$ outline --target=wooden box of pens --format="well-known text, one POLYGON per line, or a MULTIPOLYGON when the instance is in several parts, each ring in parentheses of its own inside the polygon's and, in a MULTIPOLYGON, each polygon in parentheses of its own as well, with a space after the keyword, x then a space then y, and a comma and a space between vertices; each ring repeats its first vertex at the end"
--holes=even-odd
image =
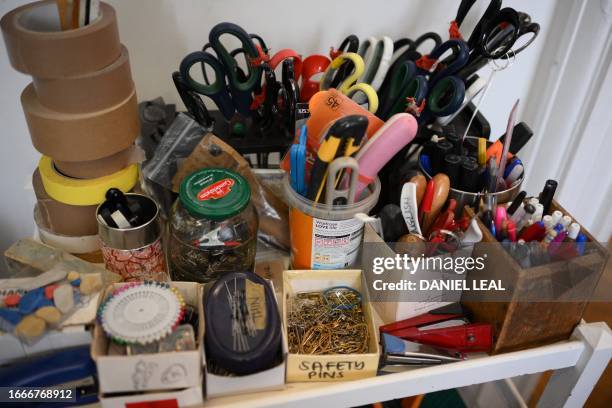
MULTIPOLYGON (((547 244, 547 240, 527 242, 508 242, 507 238, 500 242, 477 216, 476 218, 483 233, 483 242, 474 246, 473 257, 487 257, 485 269, 467 275, 468 286, 472 286, 473 281, 482 279, 500 282, 505 290, 503 295, 496 291, 472 292, 463 292, 462 304, 470 311, 475 322, 489 323, 493 325, 495 339, 493 354, 529 348, 567 339, 581 319, 585 308, 597 284, 605 266, 608 254, 605 248, 585 229, 580 225, 581 235, 585 237, 579 242, 569 239, 552 248, 553 243, 547 244)), ((569 213, 553 200, 550 206, 549 214, 564 214, 569 220, 569 213)), ((466 208, 468 215, 475 216, 471 208, 466 208)))

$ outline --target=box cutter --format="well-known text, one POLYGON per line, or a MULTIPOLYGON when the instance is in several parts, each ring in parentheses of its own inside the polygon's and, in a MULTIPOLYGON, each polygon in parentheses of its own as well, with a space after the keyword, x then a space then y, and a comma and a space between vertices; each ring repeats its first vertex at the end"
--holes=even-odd
POLYGON ((380 326, 381 335, 385 333, 410 341, 426 344, 432 346, 446 348, 464 352, 491 351, 493 338, 491 325, 483 323, 469 323, 460 304, 454 303, 415 317, 389 324, 380 326))

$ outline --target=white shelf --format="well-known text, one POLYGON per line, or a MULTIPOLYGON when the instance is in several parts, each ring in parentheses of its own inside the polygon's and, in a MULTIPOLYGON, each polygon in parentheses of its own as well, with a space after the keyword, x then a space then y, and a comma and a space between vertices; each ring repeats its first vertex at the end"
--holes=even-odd
POLYGON ((303 383, 287 384, 285 389, 217 398, 205 401, 204 407, 272 407, 289 406, 293 408, 306 407, 349 407, 492 381, 550 370, 557 370, 541 399, 539 406, 582 406, 610 359, 612 351, 612 336, 608 327, 603 323, 583 324, 576 328, 572 340, 532 349, 493 356, 486 356, 451 364, 422 368, 355 381, 330 383, 303 383))

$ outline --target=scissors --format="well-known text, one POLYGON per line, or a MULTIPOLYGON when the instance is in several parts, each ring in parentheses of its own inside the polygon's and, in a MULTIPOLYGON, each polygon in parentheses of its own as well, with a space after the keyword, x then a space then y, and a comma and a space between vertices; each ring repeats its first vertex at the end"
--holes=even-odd
MULTIPOLYGON (((539 24, 532 22, 530 17, 527 13, 521 12, 509 7, 502 8, 502 0, 491 0, 487 8, 467 40, 467 44, 470 49, 470 58, 468 64, 457 75, 463 78, 467 78, 486 65, 489 60, 507 59, 512 58, 528 47, 538 35, 540 28, 539 24)), ((455 20, 459 28, 475 1, 474 0, 461 0, 455 20)))
POLYGON ((357 79, 364 73, 364 63, 362 58, 356 53, 348 52, 350 53, 344 53, 334 59, 327 68, 320 82, 320 90, 326 90, 330 88, 334 77, 344 62, 348 60, 352 62, 354 68, 350 75, 340 82, 336 89, 349 97, 351 97, 358 92, 365 94, 368 105, 368 109, 371 113, 375 113, 378 108, 378 97, 376 91, 370 85, 363 83, 356 83, 357 79))
MULTIPOLYGON (((422 55, 419 50, 423 44, 429 40, 433 41, 434 45, 434 49, 443 42, 437 33, 429 32, 420 36, 414 42, 410 39, 406 38, 401 39, 394 42, 394 52, 391 61, 391 65, 378 91, 379 99, 381 106, 377 112, 379 117, 384 120, 388 119, 391 115, 389 111, 397 101, 401 93, 399 87, 407 85, 415 74, 412 74, 408 77, 406 77, 407 70, 412 71, 412 66, 407 67, 405 63, 417 61, 422 55), (402 77, 407 83, 400 81, 402 77)), ((403 109, 394 111, 396 113, 404 110, 403 109)))
MULTIPOLYGON (((359 40, 357 36, 353 34, 351 34, 344 39, 338 49, 330 49, 330 56, 331 60, 335 59, 343 53, 350 52, 357 53, 359 49, 359 40)), ((338 70, 331 83, 330 88, 337 88, 341 82, 349 76, 354 67, 350 60, 345 60, 342 65, 338 70)))
POLYGON ((197 93, 191 90, 178 71, 172 73, 172 78, 178 93, 187 110, 197 123, 206 128, 212 125, 213 121, 205 105, 197 93))
MULTIPOLYGON (((364 61, 364 72, 358 80, 357 83, 365 83, 371 85, 375 92, 379 90, 390 67, 391 59, 393 55, 393 41, 388 37, 384 36, 380 38, 371 37, 363 43, 365 49, 359 51, 364 61)), ((363 94, 358 94, 354 99, 360 104, 365 102, 365 98, 363 94)))
POLYGON ((418 115, 418 122, 423 123, 435 117, 444 117, 454 113, 463 105, 465 94, 465 82, 455 74, 466 65, 469 58, 469 49, 465 41, 457 39, 451 39, 439 45, 429 54, 415 63, 408 61, 394 71, 389 99, 395 100, 392 104, 384 107, 388 109, 384 113, 387 117, 406 110, 418 115), (450 51, 450 55, 444 64, 437 63, 439 59, 450 51))
POLYGON ((181 62, 179 69, 180 74, 185 83, 192 91, 211 98, 226 119, 230 120, 236 112, 246 117, 250 117, 252 112, 253 93, 261 83, 262 63, 264 56, 262 48, 257 48, 251 36, 241 27, 232 23, 220 23, 213 27, 209 34, 209 47, 216 52, 216 57, 206 51, 198 51, 188 54, 181 62), (233 51, 234 55, 243 52, 249 61, 247 73, 239 67, 236 58, 220 43, 220 37, 225 34, 236 37, 241 43, 242 47, 233 51), (215 80, 211 84, 206 77, 204 84, 193 78, 190 73, 191 66, 200 63, 203 70, 206 64, 211 67, 215 73, 215 80))

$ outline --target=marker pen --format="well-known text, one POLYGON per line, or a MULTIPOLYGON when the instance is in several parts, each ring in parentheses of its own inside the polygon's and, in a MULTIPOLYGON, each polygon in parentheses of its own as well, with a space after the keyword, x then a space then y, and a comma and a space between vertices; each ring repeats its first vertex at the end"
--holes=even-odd
POLYGON ((510 219, 508 219, 507 222, 507 231, 508 237, 512 242, 516 242, 517 238, 517 234, 516 227, 515 223, 510 219))
POLYGON ((517 262, 524 268, 528 268, 531 267, 530 256, 530 250, 528 246, 524 240, 520 239, 517 243, 516 248, 512 255, 517 262))
POLYGON ((524 206, 524 214, 522 218, 517 223, 517 230, 520 231, 531 221, 533 213, 535 212, 535 208, 532 204, 528 204, 524 206))
POLYGON ((498 238, 498 239, 502 236, 503 226, 503 225, 507 218, 506 209, 506 208, 500 205, 496 207, 495 214, 495 226, 498 238))
POLYGON ((462 158, 457 154, 451 153, 444 156, 444 166, 442 170, 449 178, 451 187, 460 188, 460 179, 461 167, 462 158))
POLYGON ((461 188, 465 191, 471 192, 475 192, 479 191, 479 176, 478 178, 479 168, 477 162, 470 160, 466 160, 467 157, 464 157, 461 164, 461 175, 460 182, 461 188))
POLYGON ((554 226, 553 222, 552 217, 551 215, 545 215, 544 217, 543 215, 542 221, 544 224, 547 231, 550 229, 552 229, 554 226))
POLYGON ((568 228, 568 234, 567 239, 575 242, 580 232, 580 226, 577 222, 572 222, 568 228))
POLYGON ((580 256, 584 255, 587 239, 587 238, 584 234, 580 233, 579 233, 576 239, 576 248, 580 256))
POLYGON ((552 213, 553 225, 554 225, 558 224, 560 221, 563 215, 561 211, 557 210, 556 210, 552 213))
POLYGON ((528 203, 534 206, 535 208, 535 205, 539 203, 539 202, 538 198, 534 197, 531 197, 528 201, 528 203))
POLYGON ((515 212, 521 205, 526 195, 526 191, 521 191, 521 192, 517 194, 517 195, 507 209, 507 212, 511 217, 515 212))
POLYGON ((549 230, 542 241, 542 245, 543 247, 547 248, 550 243, 557 237, 557 232, 553 229, 554 230, 549 230))
POLYGON ((543 189, 539 196, 539 200, 544 206, 544 214, 548 214, 549 212, 552 201, 558 184, 556 180, 547 180, 543 189))
POLYGON ((431 163, 431 159, 429 155, 427 154, 421 154, 420 159, 422 168, 423 168, 425 172, 431 175, 432 175, 433 171, 431 163))
POLYGON ((569 216, 568 215, 564 215, 561 220, 560 223, 563 227, 563 228, 565 231, 572 222, 572 218, 569 216))
POLYGON ((524 173, 524 169, 522 165, 518 165, 513 168, 513 170, 508 177, 504 180, 508 188, 512 187, 523 174, 524 173))
POLYGON ((532 222, 538 222, 542 220, 543 212, 543 206, 541 203, 537 203, 535 206, 535 211, 532 217, 532 222))
POLYGON ((518 228, 518 224, 525 214, 524 206, 521 202, 519 206, 511 216, 510 218, 517 226, 517 230, 518 228))
POLYGON ((437 143, 435 152, 432 158, 432 167, 434 174, 430 174, 433 175, 444 171, 444 159, 446 155, 452 152, 453 148, 452 143, 446 140, 442 140, 437 143))
MULTIPOLYGON (((541 241, 546 235, 546 231, 542 222, 538 222, 531 225, 521 232, 520 238, 527 242, 534 241, 541 241)), ((556 230, 555 233, 556 236, 556 230)))

